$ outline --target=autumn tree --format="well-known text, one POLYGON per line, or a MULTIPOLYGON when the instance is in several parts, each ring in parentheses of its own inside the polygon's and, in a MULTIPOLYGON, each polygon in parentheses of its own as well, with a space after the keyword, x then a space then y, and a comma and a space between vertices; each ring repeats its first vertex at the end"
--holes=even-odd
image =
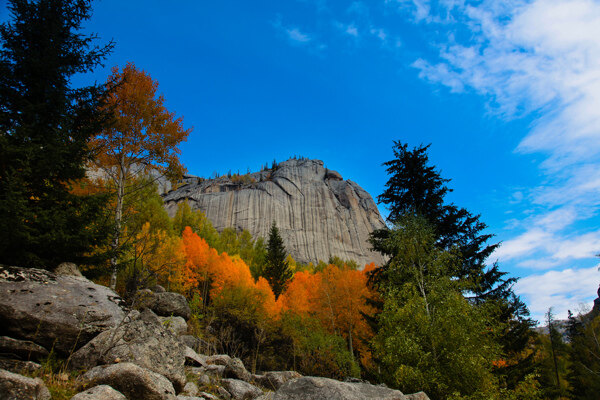
MULTIPOLYGON (((121 70, 117 67, 113 67, 112 74, 108 79, 109 83, 117 82, 117 87, 110 95, 104 107, 112 113, 112 123, 109 128, 104 129, 91 141, 91 147, 96 151, 95 168, 101 170, 115 192, 116 196, 114 208, 114 231, 111 245, 114 252, 118 251, 121 238, 123 222, 123 204, 126 197, 139 189, 135 181, 152 170, 170 179, 175 179, 183 173, 184 168, 179 159, 180 152, 178 145, 187 138, 192 129, 184 129, 182 118, 176 118, 175 114, 166 109, 163 96, 158 94, 158 82, 154 81, 146 72, 137 69, 133 63, 129 63, 121 70)), ((111 288, 116 286, 118 259, 116 254, 111 260, 112 275, 111 280, 111 288)))
POLYGON ((106 234, 100 215, 105 198, 97 196, 79 196, 72 193, 72 182, 85 177, 85 165, 89 157, 88 144, 90 137, 102 127, 105 118, 99 107, 105 95, 104 87, 94 86, 72 88, 71 78, 76 74, 89 72, 102 63, 112 48, 112 42, 105 46, 95 45, 95 36, 82 34, 82 25, 91 15, 91 1, 47 0, 10 0, 6 3, 10 17, 0 28, 0 263, 47 268, 52 268, 62 261, 84 262, 90 249, 101 243, 106 234))
POLYGON ((278 229, 274 220, 270 230, 267 248, 266 264, 264 270, 264 277, 266 278, 275 294, 276 298, 284 291, 287 284, 293 275, 286 260, 287 253, 278 229))

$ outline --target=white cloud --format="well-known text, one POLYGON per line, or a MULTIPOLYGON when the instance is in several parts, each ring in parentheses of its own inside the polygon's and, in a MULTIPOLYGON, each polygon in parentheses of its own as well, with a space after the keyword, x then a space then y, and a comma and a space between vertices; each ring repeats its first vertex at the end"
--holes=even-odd
POLYGON ((600 279, 600 273, 596 267, 576 269, 567 269, 560 271, 549 271, 543 274, 531 275, 521 279, 516 283, 514 288, 516 293, 526 299, 528 305, 533 317, 542 323, 544 314, 551 306, 557 318, 562 319, 566 318, 569 309, 575 312, 579 307, 579 303, 585 303, 591 306, 592 300, 596 297, 596 293, 600 279))
POLYGON ((301 43, 305 43, 310 41, 311 39, 307 34, 303 33, 297 28, 291 28, 285 30, 290 40, 301 43))
MULTIPOLYGON (((520 143, 518 150, 524 152, 544 152, 549 155, 544 167, 557 170, 576 161, 591 160, 600 155, 600 40, 600 2, 589 0, 570 0, 498 1, 487 0, 476 6, 465 6, 457 2, 448 3, 445 7, 458 8, 467 26, 475 35, 472 41, 460 43, 453 40, 441 44, 440 62, 418 60, 412 65, 420 71, 421 78, 448 86, 453 91, 463 91, 467 87, 489 98, 499 114, 512 117, 536 111, 542 113, 530 132, 520 143)), ((413 0, 414 6, 422 11, 416 13, 416 19, 438 21, 440 17, 430 13, 429 2, 413 0)))

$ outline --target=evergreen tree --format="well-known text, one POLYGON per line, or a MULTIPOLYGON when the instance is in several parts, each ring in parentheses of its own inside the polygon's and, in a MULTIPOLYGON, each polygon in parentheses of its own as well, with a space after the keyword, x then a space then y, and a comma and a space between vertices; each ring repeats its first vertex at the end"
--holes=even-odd
POLYGON ((293 274, 289 267, 287 260, 287 253, 278 229, 274 220, 270 230, 267 247, 266 264, 262 275, 267 279, 277 299, 285 289, 289 280, 292 278, 293 274))
POLYGON ((95 245, 108 236, 99 217, 107 199, 96 196, 75 196, 72 184, 85 176, 84 166, 89 156, 88 139, 103 126, 105 118, 98 110, 105 96, 105 88, 96 86, 75 89, 70 86, 70 79, 74 74, 88 72, 101 63, 112 47, 111 43, 103 47, 93 45, 95 37, 81 34, 81 24, 91 16, 90 0, 10 0, 7 5, 12 18, 0 27, 0 263, 51 268, 63 261, 83 262, 85 254, 95 245))
MULTIPOLYGON (((482 232, 488 227, 480 219, 480 215, 474 215, 465 209, 452 204, 445 204, 445 196, 452 191, 445 185, 451 180, 442 178, 440 172, 430 164, 427 152, 430 146, 420 146, 410 151, 407 145, 395 140, 393 148, 394 159, 383 164, 389 176, 385 191, 378 198, 378 202, 387 205, 390 212, 387 220, 394 225, 403 215, 409 214, 422 216, 433 229, 437 247, 443 250, 447 250, 457 247, 461 256, 461 262, 453 272, 453 276, 460 279, 467 279, 471 285, 470 290, 478 297, 505 297, 509 295, 508 290, 515 279, 504 279, 505 272, 500 272, 496 263, 489 268, 485 264, 486 259, 500 244, 486 244, 493 235, 482 232)), ((373 232, 371 241, 375 249, 386 254, 381 244, 388 234, 387 228, 373 232)))
MULTIPOLYGON (((447 186, 449 179, 442 178, 440 171, 430 164, 427 152, 430 146, 420 146, 411 150, 406 145, 396 140, 393 147, 394 159, 384 163, 390 176, 384 192, 378 198, 379 202, 388 205, 390 212, 388 221, 397 227, 393 230, 385 228, 374 232, 370 237, 374 249, 389 257, 388 262, 372 274, 371 282, 381 290, 390 285, 401 287, 406 280, 389 281, 390 277, 388 273, 398 262, 397 258, 402 256, 389 240, 395 230, 404 228, 401 222, 410 216, 422 218, 430 229, 435 251, 450 252, 456 255, 457 261, 448 272, 450 278, 459 282, 462 293, 471 295, 471 302, 486 308, 492 318, 492 326, 498 335, 503 357, 508 362, 501 368, 497 368, 496 373, 505 387, 511 390, 534 370, 533 356, 528 350, 534 335, 531 330, 534 324, 525 305, 511 290, 516 278, 505 278, 506 273, 501 271, 496 263, 490 266, 486 265, 486 260, 500 244, 487 244, 493 235, 484 232, 486 227, 479 216, 444 200, 451 190, 447 186)), ((374 329, 378 330, 377 321, 371 321, 374 329)), ((396 280, 402 275, 395 274, 396 280)))

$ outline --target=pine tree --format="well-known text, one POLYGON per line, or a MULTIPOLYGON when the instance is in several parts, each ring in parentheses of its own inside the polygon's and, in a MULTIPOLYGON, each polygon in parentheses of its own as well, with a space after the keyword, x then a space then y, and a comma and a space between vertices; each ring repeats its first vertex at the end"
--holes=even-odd
MULTIPOLYGON (((410 150, 406 144, 396 141, 393 147, 394 159, 385 163, 389 177, 385 190, 378 198, 379 202, 388 205, 390 213, 387 220, 396 227, 392 230, 385 228, 374 232, 370 238, 374 249, 389 257, 387 263, 372 274, 371 282, 381 290, 392 285, 400 288, 404 281, 389 282, 389 272, 403 255, 389 244, 395 230, 407 229, 403 225, 408 217, 422 218, 432 232, 435 251, 450 252, 457 255, 458 260, 448 272, 450 278, 460 283, 463 294, 471 296, 471 302, 493 311, 494 318, 493 327, 497 333, 504 358, 510 362, 505 367, 497 369, 496 373, 505 387, 511 390, 528 375, 534 371, 533 358, 527 350, 533 338, 531 329, 534 324, 525 305, 511 290, 517 278, 505 278, 506 272, 501 271, 495 262, 490 267, 485 261, 500 244, 487 244, 493 235, 483 232, 487 227, 477 215, 446 201, 446 195, 452 191, 446 184, 451 181, 442 177, 440 171, 430 164, 427 152, 430 146, 420 146, 410 150)), ((376 330, 376 321, 370 321, 376 330)), ((382 303, 374 305, 381 309, 382 303)))
MULTIPOLYGON (((388 221, 394 225, 406 214, 419 215, 433 228, 437 247, 443 250, 458 249, 461 255, 461 262, 453 273, 454 277, 461 279, 468 279, 472 285, 471 290, 478 297, 508 297, 507 290, 515 280, 502 278, 506 274, 500 271, 495 264, 488 268, 484 262, 500 244, 486 244, 494 236, 483 232, 487 227, 480 219, 480 215, 474 215, 467 210, 452 204, 445 204, 445 196, 452 191, 445 185, 451 180, 442 178, 440 171, 430 164, 427 152, 430 145, 417 147, 412 150, 408 150, 408 145, 395 140, 393 148, 394 159, 383 164, 389 176, 385 191, 378 197, 378 201, 388 206, 389 212, 388 221)), ((371 241, 375 249, 386 254, 380 243, 389 235, 387 228, 373 232, 371 241)))
POLYGON ((101 197, 77 196, 72 193, 73 183, 85 176, 84 166, 89 157, 88 139, 103 126, 104 117, 98 110, 104 98, 104 88, 96 86, 73 89, 70 85, 70 79, 74 74, 88 72, 101 63, 112 48, 112 42, 102 48, 93 44, 95 37, 81 34, 81 23, 90 18, 90 1, 82 0, 10 0, 8 6, 11 16, 10 20, 0 26, 0 166, 0 263, 51 268, 63 261, 83 262, 85 253, 108 235, 99 217, 106 199, 101 197))
POLYGON ((293 274, 289 267, 287 260, 287 253, 278 229, 274 220, 270 230, 267 248, 266 264, 264 270, 263 275, 269 283, 277 299, 285 289, 289 280, 291 279, 293 274))

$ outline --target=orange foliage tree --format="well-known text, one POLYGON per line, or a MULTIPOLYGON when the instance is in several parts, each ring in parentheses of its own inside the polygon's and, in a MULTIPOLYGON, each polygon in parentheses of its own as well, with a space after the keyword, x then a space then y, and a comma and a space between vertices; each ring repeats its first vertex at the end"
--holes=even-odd
POLYGON ((350 352, 359 351, 365 363, 368 353, 365 343, 373 335, 363 315, 372 315, 375 310, 369 304, 368 300, 374 298, 375 294, 368 286, 366 272, 374 268, 374 265, 369 265, 363 271, 346 268, 341 268, 335 265, 328 265, 323 271, 311 273, 304 271, 295 274, 286 291, 281 297, 281 305, 284 310, 300 314, 306 314, 318 318, 322 326, 326 328, 330 333, 341 335, 347 340, 350 352))
POLYGON ((215 249, 210 247, 205 240, 199 237, 190 227, 185 227, 182 238, 186 261, 181 275, 181 287, 186 294, 190 295, 194 292, 198 292, 206 305, 210 299, 220 295, 223 290, 239 288, 249 289, 261 299, 264 309, 273 317, 277 315, 279 307, 275 300, 275 296, 268 283, 263 277, 255 282, 246 263, 239 257, 231 257, 225 252, 219 254, 215 249))
POLYGON ((152 170, 173 180, 185 171, 179 160, 180 151, 177 146, 186 139, 192 129, 183 129, 183 121, 165 108, 163 95, 158 95, 158 82, 154 81, 146 72, 137 69, 133 63, 129 63, 120 71, 118 67, 114 67, 111 75, 108 79, 107 86, 115 85, 104 107, 112 116, 112 123, 92 139, 90 144, 95 154, 95 166, 109 182, 116 192, 116 201, 114 215, 114 234, 111 245, 114 255, 111 259, 112 274, 111 281, 111 288, 116 287, 117 266, 118 262, 117 255, 122 228, 123 202, 126 196, 137 189, 134 182, 140 182, 139 178, 152 170))

